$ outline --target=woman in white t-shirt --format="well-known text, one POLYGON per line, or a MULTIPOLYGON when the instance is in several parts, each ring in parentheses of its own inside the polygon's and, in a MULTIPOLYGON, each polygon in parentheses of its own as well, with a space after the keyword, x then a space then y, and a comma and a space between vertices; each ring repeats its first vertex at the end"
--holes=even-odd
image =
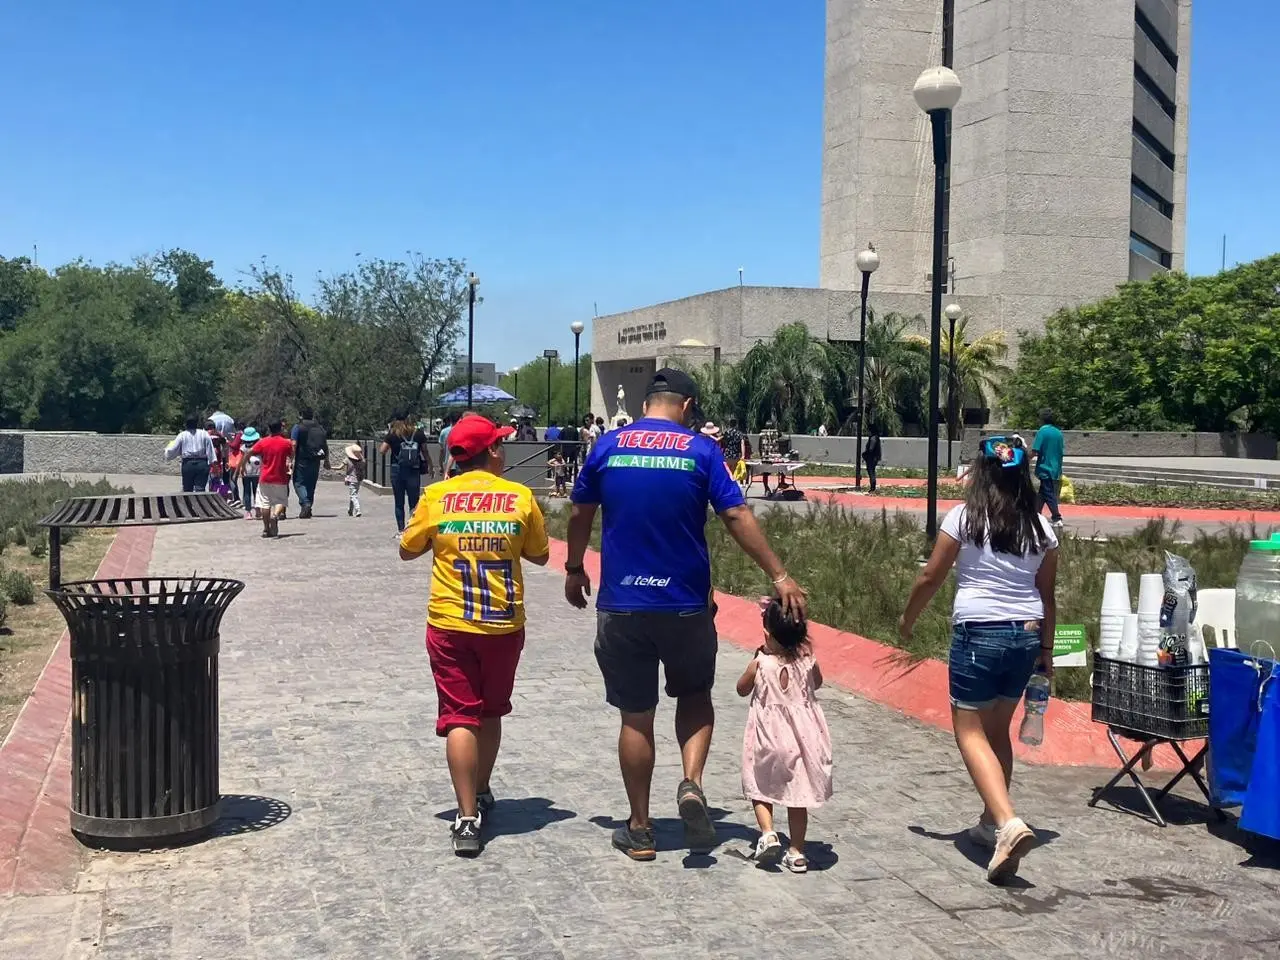
POLYGON ((961 755, 985 806, 978 824, 968 831, 969 839, 993 850, 987 879, 999 883, 1015 875, 1020 860, 1035 844, 1035 835, 1015 813, 1009 795, 1013 758, 1010 730, 1012 716, 1035 669, 1053 676, 1052 643, 1056 616, 1055 583, 1059 543, 1050 525, 1041 517, 1023 439, 1012 436, 985 439, 969 474, 966 503, 951 510, 944 519, 931 558, 914 585, 899 627, 905 640, 909 638, 916 621, 955 565, 956 585, 949 667, 953 727, 961 755))

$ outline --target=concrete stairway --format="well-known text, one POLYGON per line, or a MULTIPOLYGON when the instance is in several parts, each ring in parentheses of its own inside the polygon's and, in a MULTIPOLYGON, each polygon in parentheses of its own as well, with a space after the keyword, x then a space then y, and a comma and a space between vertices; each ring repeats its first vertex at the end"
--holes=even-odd
POLYGON ((1219 469, 1200 469, 1145 465, 1142 460, 1136 459, 1130 464, 1084 462, 1067 459, 1064 472, 1075 482, 1114 482, 1138 484, 1156 484, 1164 486, 1199 486, 1280 491, 1280 476, 1268 475, 1256 472, 1226 472, 1219 469))

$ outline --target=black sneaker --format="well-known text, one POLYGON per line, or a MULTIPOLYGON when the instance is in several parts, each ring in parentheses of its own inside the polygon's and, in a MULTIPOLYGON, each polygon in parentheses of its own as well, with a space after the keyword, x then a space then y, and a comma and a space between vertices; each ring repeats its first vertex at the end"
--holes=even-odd
POLYGON ((312 508, 310 504, 300 506, 299 519, 312 519, 312 508))
POLYGON ((471 818, 467 817, 457 817, 451 829, 451 836, 453 849, 456 855, 466 857, 475 857, 481 852, 481 821, 480 817, 471 818))
POLYGON ((715 829, 708 814, 705 796, 701 788, 693 780, 686 779, 681 782, 677 792, 677 803, 680 817, 684 824, 686 846, 694 853, 706 853, 711 851, 717 843, 715 829))
POLYGON ((491 789, 477 793, 477 809, 481 815, 487 814, 496 806, 496 800, 491 789))
POLYGON ((349 502, 348 509, 348 516, 350 517, 354 516, 355 512, 353 503, 349 502))
POLYGON ((652 826, 640 829, 632 829, 627 822, 614 831, 612 838, 613 847, 625 853, 630 859, 637 861, 652 861, 656 859, 656 848, 652 826))

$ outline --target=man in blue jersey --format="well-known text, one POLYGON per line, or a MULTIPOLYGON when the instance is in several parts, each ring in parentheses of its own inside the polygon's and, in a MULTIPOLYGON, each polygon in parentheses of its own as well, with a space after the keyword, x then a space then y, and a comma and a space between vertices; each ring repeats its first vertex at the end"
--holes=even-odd
POLYGON ((574 607, 585 608, 591 584, 582 565, 595 513, 603 507, 603 530, 595 653, 604 679, 607 702, 621 712, 620 763, 630 806, 629 821, 614 832, 613 845, 635 860, 654 860, 656 853, 648 803, 655 760, 654 717, 659 698, 658 664, 664 667, 667 695, 677 699, 675 730, 682 754, 684 777, 676 793, 688 848, 705 853, 717 843, 701 784, 714 723, 711 689, 714 681, 717 647, 708 552, 704 532, 710 505, 733 537, 769 577, 786 611, 797 619, 805 615, 805 595, 775 556, 727 469, 718 443, 685 426, 695 418, 698 390, 692 379, 680 370, 659 369, 647 388, 643 419, 601 436, 583 465, 573 490, 566 568, 565 596, 574 607))

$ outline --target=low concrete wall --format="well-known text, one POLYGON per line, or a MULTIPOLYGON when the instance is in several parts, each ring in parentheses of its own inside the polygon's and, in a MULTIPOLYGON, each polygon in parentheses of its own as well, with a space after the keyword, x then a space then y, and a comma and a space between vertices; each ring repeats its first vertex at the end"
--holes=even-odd
MULTIPOLYGON (((1278 459, 1277 438, 1266 434, 1166 432, 1064 431, 1067 455, 1074 457, 1219 457, 1273 460, 1278 459)), ((982 437, 1017 432, 1030 442, 1037 427, 998 430, 970 431, 965 440, 966 457, 975 456, 982 437)))
MULTIPOLYGON (((14 443, 6 438, 17 437, 22 445, 21 472, 29 474, 38 473, 162 474, 175 475, 181 473, 178 461, 166 462, 162 454, 175 435, 112 435, 83 432, 7 431, 0 434, 0 443, 14 443)), ((4 472, 5 463, 0 459, 0 472, 4 472)))
MULTIPOLYGON (((857 455, 857 437, 836 436, 822 437, 803 435, 790 435, 791 448, 801 460, 810 462, 854 465, 857 455)), ((882 441, 883 466, 904 467, 924 469, 928 462, 928 444, 926 438, 884 437, 882 441)), ((944 438, 939 444, 939 460, 944 469, 947 461, 947 445, 944 438)), ((953 462, 959 462, 961 446, 958 441, 952 445, 953 462)), ((751 440, 754 451, 759 449, 759 435, 752 435, 751 440)))

